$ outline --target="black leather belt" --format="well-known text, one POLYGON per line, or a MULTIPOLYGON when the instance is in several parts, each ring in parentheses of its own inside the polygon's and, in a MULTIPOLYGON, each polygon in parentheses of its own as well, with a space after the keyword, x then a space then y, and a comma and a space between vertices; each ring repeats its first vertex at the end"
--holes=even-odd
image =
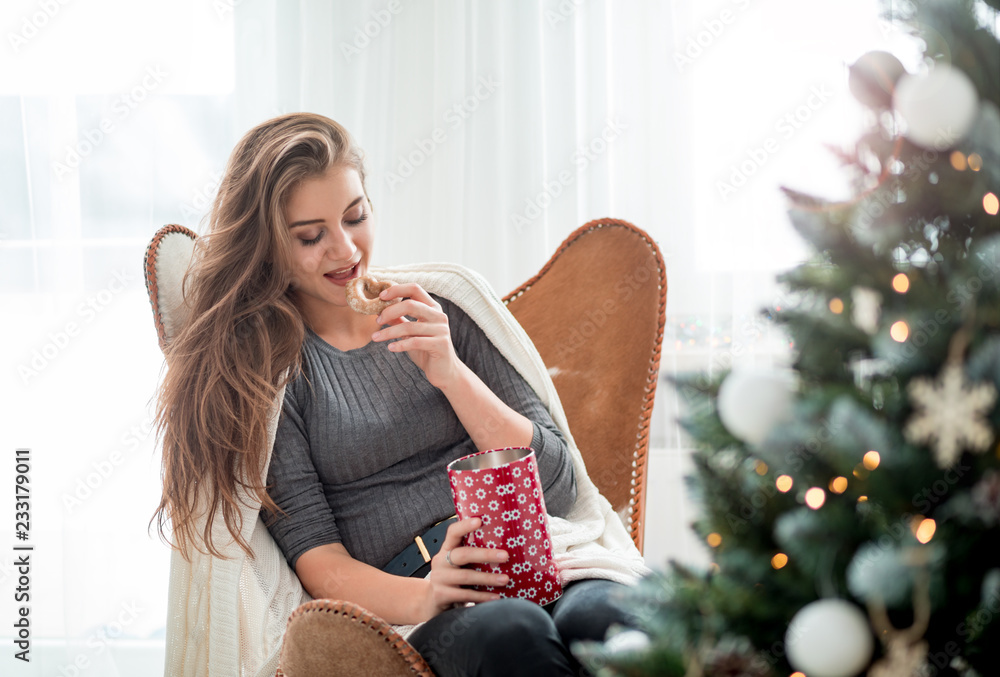
POLYGON ((407 577, 417 576, 422 578, 429 572, 431 559, 438 553, 443 543, 449 525, 458 520, 457 516, 453 516, 434 525, 424 533, 415 537, 413 542, 391 560, 383 569, 386 573, 407 577))

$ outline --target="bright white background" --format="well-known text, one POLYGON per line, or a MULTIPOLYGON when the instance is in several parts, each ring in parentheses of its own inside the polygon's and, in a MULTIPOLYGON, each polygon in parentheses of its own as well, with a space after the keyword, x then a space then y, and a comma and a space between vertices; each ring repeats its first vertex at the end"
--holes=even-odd
MULTIPOLYGON (((364 147, 378 226, 377 262, 455 261, 481 271, 502 296, 537 271, 567 234, 590 219, 609 216, 628 220, 649 231, 667 258, 669 289, 662 371, 717 369, 733 360, 769 362, 785 358, 782 338, 757 319, 757 310, 777 298, 772 276, 799 261, 805 252, 787 222, 778 185, 842 196, 844 184, 824 144, 853 140, 863 116, 846 89, 847 65, 869 48, 890 48, 912 64, 912 48, 895 29, 877 19, 873 0, 806 3, 795 0, 631 1, 513 0, 505 3, 445 1, 176 0, 6 1, 0 11, 0 409, 0 623, 0 673, 7 675, 161 675, 168 557, 166 548, 145 530, 159 497, 159 457, 149 430, 151 405, 162 365, 141 274, 142 250, 158 226, 175 221, 201 231, 200 223, 232 146, 248 128, 278 113, 309 109, 342 121, 364 147), (14 661, 10 633, 15 613, 13 458, 15 447, 31 448, 31 665, 14 661), (552 188, 565 171, 569 185, 552 188)), ((665 384, 656 398, 645 549, 651 564, 705 558, 686 528, 693 514, 681 488, 687 453, 676 426, 677 399, 665 384)))

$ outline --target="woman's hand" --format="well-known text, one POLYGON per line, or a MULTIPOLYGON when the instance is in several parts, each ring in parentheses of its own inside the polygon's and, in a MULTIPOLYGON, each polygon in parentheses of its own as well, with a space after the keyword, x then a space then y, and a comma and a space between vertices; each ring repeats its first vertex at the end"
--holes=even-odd
POLYGON ((423 370, 429 382, 439 388, 445 387, 457 377, 462 365, 452 343, 448 318, 438 303, 417 283, 395 284, 379 294, 381 299, 405 298, 401 302, 391 305, 382 312, 377 319, 379 325, 392 325, 374 333, 372 339, 378 342, 400 338, 387 346, 393 352, 405 351, 413 362, 423 370), (404 316, 415 317, 416 321, 405 320, 404 316))
POLYGON ((390 324, 372 335, 374 342, 399 338, 387 347, 394 352, 406 351, 411 360, 423 370, 429 382, 442 391, 478 450, 484 450, 508 446, 529 446, 533 439, 533 422, 513 409, 490 390, 477 374, 459 359, 452 343, 448 318, 436 301, 417 283, 394 284, 379 295, 381 299, 405 298, 382 311, 376 321, 381 325, 390 324), (403 316, 413 316, 417 321, 406 321, 403 316))
POLYGON ((427 594, 423 606, 424 621, 457 604, 488 602, 499 598, 498 594, 473 590, 461 586, 505 586, 508 582, 507 575, 481 572, 464 566, 471 563, 497 563, 506 561, 509 555, 503 550, 491 548, 480 548, 461 545, 463 537, 481 526, 481 518, 468 518, 449 525, 441 550, 431 559, 431 570, 427 577, 427 594))

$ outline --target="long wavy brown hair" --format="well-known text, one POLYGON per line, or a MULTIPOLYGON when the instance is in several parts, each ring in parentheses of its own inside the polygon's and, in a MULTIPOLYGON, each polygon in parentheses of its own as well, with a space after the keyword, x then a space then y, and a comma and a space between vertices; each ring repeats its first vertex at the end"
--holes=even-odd
POLYGON ((321 115, 298 113, 274 117, 251 130, 239 141, 230 158, 210 212, 208 232, 197 239, 193 259, 181 283, 189 315, 165 348, 167 371, 158 394, 154 425, 163 450, 161 501, 150 523, 156 522, 160 536, 190 560, 191 549, 223 558, 213 527, 220 512, 230 536, 249 557, 254 555, 242 534, 241 505, 254 501, 271 512, 279 512, 262 482, 268 451, 268 427, 281 387, 300 373, 305 324, 290 296, 292 239, 284 219, 284 206, 291 192, 302 180, 320 175, 336 164, 356 168, 364 186, 363 155, 347 131, 336 122, 321 115))

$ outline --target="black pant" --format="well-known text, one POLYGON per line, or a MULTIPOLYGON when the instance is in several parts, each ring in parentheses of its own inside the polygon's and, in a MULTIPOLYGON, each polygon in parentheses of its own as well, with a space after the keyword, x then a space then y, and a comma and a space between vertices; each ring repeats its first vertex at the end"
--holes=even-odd
POLYGON ((543 608, 527 600, 507 598, 445 611, 420 626, 407 639, 420 653, 439 677, 533 677, 554 677, 586 674, 568 649, 574 640, 604 640, 606 629, 613 623, 632 625, 631 616, 620 597, 626 586, 606 580, 591 579, 568 583, 559 599, 543 608))

